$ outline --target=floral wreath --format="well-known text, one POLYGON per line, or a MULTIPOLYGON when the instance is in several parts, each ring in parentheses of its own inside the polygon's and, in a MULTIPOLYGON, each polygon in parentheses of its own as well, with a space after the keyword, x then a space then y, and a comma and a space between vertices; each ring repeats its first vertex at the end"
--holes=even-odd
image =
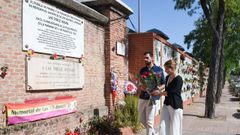
POLYGON ((111 71, 111 85, 112 95, 114 99, 117 95, 118 82, 119 83, 118 81, 117 74, 113 71, 111 71))
POLYGON ((137 88, 135 84, 129 81, 125 81, 124 86, 124 94, 136 94, 137 92, 137 88))

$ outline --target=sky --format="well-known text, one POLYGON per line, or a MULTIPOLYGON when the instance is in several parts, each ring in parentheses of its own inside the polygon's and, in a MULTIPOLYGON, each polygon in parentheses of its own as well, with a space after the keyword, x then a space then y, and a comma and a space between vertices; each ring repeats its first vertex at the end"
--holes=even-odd
MULTIPOLYGON (((191 52, 193 52, 192 51, 191 47, 188 51, 187 46, 188 45, 184 45, 184 35, 187 35, 191 30, 195 29, 194 22, 200 15, 196 14, 192 16, 188 16, 187 11, 181 10, 175 10, 174 8, 175 2, 172 0, 141 0, 141 28, 140 32, 144 32, 150 29, 155 28, 160 30, 169 36, 169 40, 167 40, 171 43, 177 43, 184 47, 186 51, 191 52)), ((132 9, 134 13, 130 16, 130 18, 134 25, 137 31, 138 29, 138 0, 121 0, 126 4, 132 9)), ((129 20, 127 23, 128 27, 133 28, 129 20)))

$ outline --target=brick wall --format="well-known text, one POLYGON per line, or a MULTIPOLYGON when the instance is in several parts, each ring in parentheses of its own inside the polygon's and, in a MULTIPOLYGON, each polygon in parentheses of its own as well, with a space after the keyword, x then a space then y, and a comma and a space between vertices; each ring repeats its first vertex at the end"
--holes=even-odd
POLYGON ((129 72, 135 75, 139 73, 140 69, 145 66, 144 59, 144 52, 148 51, 153 52, 153 42, 154 40, 153 33, 142 33, 140 34, 130 34, 128 35, 129 43, 129 49, 128 53, 129 61, 129 72))
POLYGON ((116 54, 116 42, 120 42, 126 44, 127 47, 126 38, 126 19, 120 17, 123 17, 117 12, 113 10, 109 7, 107 7, 103 10, 99 12, 101 12, 110 19, 109 25, 105 28, 106 32, 105 34, 106 38, 105 43, 105 53, 106 65, 105 69, 106 73, 106 86, 105 91, 107 103, 107 105, 111 111, 114 104, 113 102, 113 98, 111 94, 111 84, 110 79, 111 81, 110 71, 111 69, 115 71, 117 74, 119 82, 119 87, 117 90, 118 94, 115 100, 115 103, 119 100, 123 99, 124 96, 123 91, 124 81, 128 79, 128 63, 127 56, 124 57, 116 54))
MULTIPOLYGON (((36 134, 36 135, 44 133, 50 135, 63 134, 65 129, 68 127, 73 128, 79 124, 79 117, 78 113, 83 112, 87 116, 93 115, 93 109, 98 108, 103 111, 101 113, 106 113, 107 109, 105 106, 104 87, 105 81, 105 66, 104 47, 105 31, 103 27, 97 25, 85 20, 84 37, 85 42, 84 51, 85 57, 84 61, 85 73, 85 84, 83 90, 64 90, 54 91, 30 92, 26 92, 25 86, 26 76, 25 67, 26 69, 25 60, 25 52, 22 51, 22 4, 22 0, 1 0, 0 3, 0 65, 5 65, 9 67, 8 73, 5 79, 0 78, 0 107, 2 108, 3 104, 8 102, 12 102, 21 103, 26 99, 42 97, 54 98, 55 96, 64 95, 71 95, 77 97, 78 105, 78 112, 76 113, 31 123, 24 127, 27 127, 21 133, 17 132, 11 131, 10 130, 11 134, 36 134), (34 131, 30 133, 30 131, 34 131)), ((41 57, 48 58, 51 56, 47 54, 34 54, 33 58, 34 57, 41 57)), ((0 114, 0 122, 2 128, 4 115, 0 114)), ((66 61, 70 60, 73 61, 78 61, 78 59, 71 58, 67 58, 66 61)), ((15 126, 11 126, 9 128, 11 129, 15 126)))
MULTIPOLYGON (((117 55, 116 50, 117 52, 116 46, 116 42, 120 42, 125 44, 126 46, 126 20, 124 19, 119 19, 121 20, 117 20, 110 22, 110 44, 111 48, 116 48, 110 51, 110 61, 111 67, 115 72, 116 70, 119 81, 118 96, 117 98, 122 99, 123 99, 123 90, 124 80, 125 82, 128 78, 128 60, 126 55, 125 57, 117 55)), ((110 17, 111 19, 115 19, 120 17, 117 13, 113 12, 110 12, 110 17)))

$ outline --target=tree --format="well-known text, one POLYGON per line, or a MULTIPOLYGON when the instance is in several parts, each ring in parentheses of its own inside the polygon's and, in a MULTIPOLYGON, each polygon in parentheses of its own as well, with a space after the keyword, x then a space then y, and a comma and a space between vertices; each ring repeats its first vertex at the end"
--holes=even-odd
POLYGON ((239 42, 240 36, 240 32, 239 34, 240 28, 240 1, 238 0, 227 0, 226 5, 226 21, 227 31, 226 40, 225 44, 226 44, 224 48, 226 53, 226 59, 225 64, 227 68, 228 73, 231 71, 229 70, 237 67, 240 66, 239 64, 240 54, 239 56, 240 50, 240 40, 239 42))
POLYGON ((200 17, 196 22, 195 20, 195 29, 191 31, 188 35, 185 35, 185 38, 184 43, 187 44, 187 48, 193 47, 193 51, 192 54, 193 54, 195 58, 199 59, 204 62, 207 67, 209 66, 210 62, 211 43, 212 40, 210 31, 209 30, 209 24, 208 26, 207 21, 204 17, 200 17))
MULTIPOLYGON (((225 38, 224 47, 221 53, 221 62, 219 68, 219 72, 218 83, 219 81, 218 86, 216 94, 216 98, 215 102, 220 104, 220 99, 226 76, 227 72, 229 74, 231 69, 235 68, 238 66, 240 57, 239 53, 240 51, 239 41, 240 33, 236 32, 240 30, 240 19, 236 19, 240 17, 240 1, 238 0, 227 0, 225 6, 226 10, 226 14, 225 21, 227 31, 226 34, 227 37, 225 38)), ((203 16, 198 19, 195 23, 196 28, 189 33, 189 34, 185 36, 185 41, 184 41, 188 46, 188 48, 193 45, 193 55, 197 58, 201 59, 205 64, 209 65, 210 59, 211 46, 210 46, 212 38, 210 35, 209 29, 209 25, 207 25, 207 20, 203 16)), ((216 16, 217 7, 215 6, 214 10, 215 14, 214 15, 216 16)))
MULTIPOLYGON (((237 31, 237 28, 239 31, 240 20, 238 19, 236 19, 240 17, 240 1, 238 0, 226 0, 226 6, 225 4, 226 9, 225 25, 226 33, 224 34, 228 35, 227 38, 224 38, 222 39, 226 41, 223 41, 224 45, 226 45, 222 47, 220 63, 219 74, 219 82, 216 95, 216 99, 215 101, 216 103, 220 103, 220 98, 222 93, 222 89, 224 85, 225 81, 225 77, 226 78, 224 74, 226 74, 227 69, 225 67, 226 64, 224 64, 226 59, 229 60, 229 57, 224 57, 226 53, 225 49, 225 48, 229 48, 233 47, 237 50, 240 51, 240 49, 236 42, 239 42, 237 38, 233 38, 240 35, 239 34, 237 31), (231 45, 233 43, 236 45, 231 45), (232 39, 234 40, 229 40, 232 39), (237 45, 238 47, 235 46, 237 45), (233 28, 235 29, 232 29, 233 28)), ((239 61, 239 55, 237 54, 234 56, 235 58, 230 59, 230 63, 231 64, 236 62, 232 62, 232 60, 238 58, 239 61)), ((232 54, 231 52, 227 52, 227 54, 232 54)), ((223 36, 225 37, 225 35, 223 36)))
MULTIPOLYGON (((218 85, 219 65, 220 65, 221 57, 221 52, 223 47, 224 37, 224 30, 225 32, 224 26, 225 8, 225 4, 224 0, 199 0, 198 3, 201 7, 209 25, 211 34, 212 40, 210 63, 210 68, 208 84, 206 99, 205 106, 205 117, 210 118, 214 118, 215 116, 215 98, 218 85), (218 7, 217 12, 217 16, 216 23, 214 19, 214 14, 213 10, 215 5, 212 3, 218 3, 217 7, 218 7)), ((195 1, 196 0, 173 0, 176 2, 175 9, 181 9, 185 10, 187 9, 191 9, 189 13, 194 12, 194 10, 198 8, 196 7, 192 8, 195 1)))

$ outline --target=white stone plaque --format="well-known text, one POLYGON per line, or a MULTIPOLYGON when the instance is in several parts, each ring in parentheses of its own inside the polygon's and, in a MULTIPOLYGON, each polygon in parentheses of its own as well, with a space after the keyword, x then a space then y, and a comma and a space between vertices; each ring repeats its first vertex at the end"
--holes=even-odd
POLYGON ((84 51, 84 20, 79 17, 75 15, 65 12, 39 0, 23 0, 23 50, 27 50, 32 49, 37 52, 47 53, 51 54, 58 53, 56 54, 67 56, 79 58, 83 55, 84 51))
POLYGON ((73 62, 58 60, 53 60, 41 58, 34 58, 34 57, 30 59, 27 59, 27 90, 45 90, 58 89, 78 89, 83 88, 84 82, 84 68, 82 64, 81 63, 73 62))
POLYGON ((119 55, 125 56, 126 52, 126 48, 125 44, 118 42, 116 43, 117 53, 119 55))

